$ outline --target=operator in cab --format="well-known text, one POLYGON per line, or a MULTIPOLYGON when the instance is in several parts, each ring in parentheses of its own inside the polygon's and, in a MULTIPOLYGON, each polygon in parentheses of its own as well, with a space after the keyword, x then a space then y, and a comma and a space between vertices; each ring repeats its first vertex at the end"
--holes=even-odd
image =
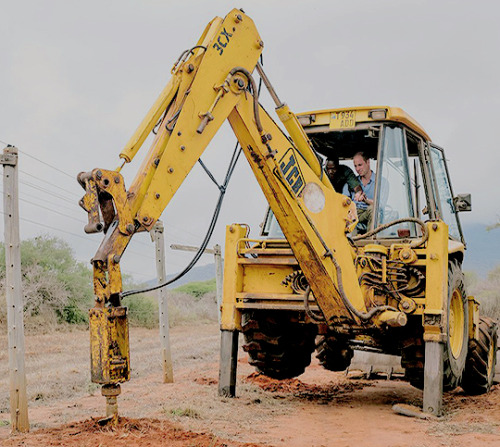
POLYGON ((342 193, 348 196, 355 202, 358 216, 359 222, 354 233, 366 233, 370 223, 372 215, 372 208, 375 191, 375 174, 370 167, 370 160, 363 152, 359 152, 354 155, 353 160, 354 166, 357 173, 356 179, 359 181, 362 189, 362 194, 357 197, 350 190, 347 184, 344 185, 342 193))
POLYGON ((332 156, 327 159, 325 167, 326 173, 336 192, 343 193, 345 187, 350 194, 345 194, 350 197, 352 192, 353 196, 356 201, 362 201, 363 191, 360 181, 349 166, 340 165, 338 157, 332 156))

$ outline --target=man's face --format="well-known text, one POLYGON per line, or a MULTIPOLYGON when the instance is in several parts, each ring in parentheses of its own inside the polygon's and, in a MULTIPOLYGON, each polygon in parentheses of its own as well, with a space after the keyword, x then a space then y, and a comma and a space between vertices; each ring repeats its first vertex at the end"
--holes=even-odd
POLYGON ((334 177, 336 170, 336 166, 334 162, 332 161, 327 161, 325 168, 327 174, 330 179, 331 179, 334 177))
POLYGON ((363 157, 359 155, 357 155, 353 158, 354 166, 356 171, 360 177, 363 177, 370 172, 370 164, 369 160, 365 161, 363 157))

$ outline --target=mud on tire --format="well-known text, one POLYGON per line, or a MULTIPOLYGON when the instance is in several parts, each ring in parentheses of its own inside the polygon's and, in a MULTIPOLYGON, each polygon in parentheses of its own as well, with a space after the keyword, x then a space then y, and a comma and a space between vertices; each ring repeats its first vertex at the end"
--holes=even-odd
POLYGON ((316 346, 317 353, 316 356, 319 360, 320 364, 326 369, 332 371, 345 371, 349 366, 354 354, 353 350, 348 345, 348 344, 338 339, 334 336, 322 336, 318 338, 316 346))
POLYGON ((270 311, 254 311, 244 313, 242 320, 242 330, 245 340, 243 348, 249 355, 249 363, 255 367, 260 372, 272 378, 279 379, 293 378, 303 373, 311 361, 311 355, 315 348, 315 339, 317 331, 316 325, 299 323, 294 313, 280 311, 276 312, 270 311))
POLYGON ((462 387, 467 394, 476 395, 487 393, 491 388, 495 374, 497 343, 497 325, 492 319, 481 316, 479 324, 479 340, 472 339, 469 343, 469 350, 462 382, 462 387))

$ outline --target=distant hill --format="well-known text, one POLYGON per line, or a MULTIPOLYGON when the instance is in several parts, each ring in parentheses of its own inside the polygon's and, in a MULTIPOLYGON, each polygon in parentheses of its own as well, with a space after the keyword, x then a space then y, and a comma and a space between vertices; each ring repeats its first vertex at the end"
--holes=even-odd
MULTIPOLYGON (((175 288, 188 283, 195 282, 204 281, 209 280, 215 278, 215 263, 199 266, 193 267, 188 273, 177 281, 170 285, 169 288, 175 288)), ((177 275, 173 274, 167 276, 167 280, 171 279, 177 275)))
POLYGON ((496 266, 500 264, 500 228, 488 231, 486 225, 480 224, 467 224, 463 226, 464 235, 467 243, 467 247, 464 264, 464 270, 474 271, 483 277, 496 266))

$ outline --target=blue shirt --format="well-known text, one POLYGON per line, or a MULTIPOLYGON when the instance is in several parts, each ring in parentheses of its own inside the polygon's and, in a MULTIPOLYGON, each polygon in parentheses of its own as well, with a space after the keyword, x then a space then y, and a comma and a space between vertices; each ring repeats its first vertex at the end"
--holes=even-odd
MULTIPOLYGON (((363 191, 367 198, 374 201, 375 185, 375 173, 371 170, 371 176, 369 181, 365 186, 362 182, 360 176, 356 176, 360 183, 363 191)), ((351 198, 356 204, 356 208, 361 209, 367 209, 369 205, 367 203, 363 202, 354 201, 355 192, 350 190, 347 184, 345 184, 342 193, 343 194, 351 198)))

